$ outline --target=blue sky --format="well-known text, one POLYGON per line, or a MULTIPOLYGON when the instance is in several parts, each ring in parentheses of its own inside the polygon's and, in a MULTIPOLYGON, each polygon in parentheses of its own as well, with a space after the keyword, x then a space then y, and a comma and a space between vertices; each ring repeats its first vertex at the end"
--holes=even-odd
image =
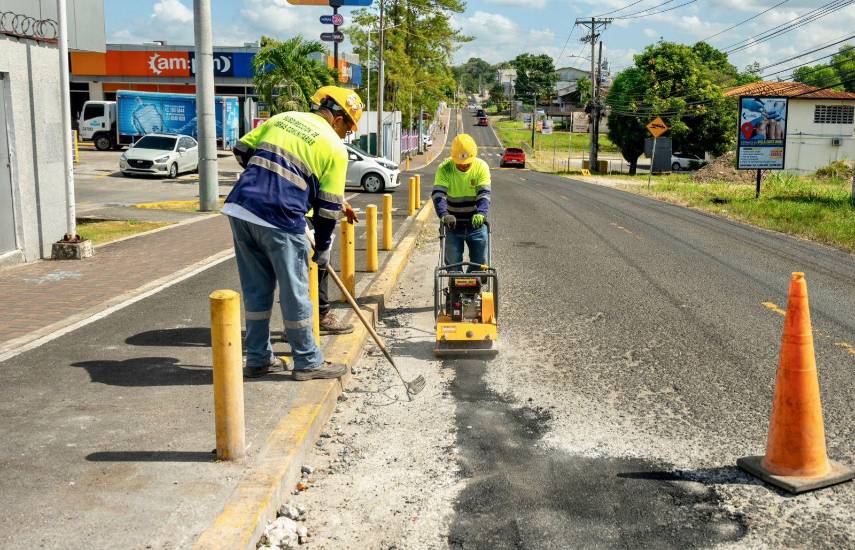
MULTIPOLYGON (((522 52, 547 53, 556 59, 557 66, 584 66, 590 62, 575 55, 585 56, 590 50, 577 40, 583 32, 577 28, 567 42, 568 34, 576 17, 587 17, 625 6, 637 0, 468 0, 465 14, 454 15, 454 24, 476 40, 465 45, 456 53, 455 63, 476 55, 493 62, 509 59, 522 52)), ((667 40, 690 43, 709 36, 781 2, 777 0, 696 0, 688 5, 659 15, 615 21, 604 33, 605 55, 615 69, 631 64, 633 55, 661 37, 667 40)), ((325 29, 318 21, 319 15, 332 12, 327 8, 289 5, 286 0, 213 0, 214 44, 219 45, 237 45, 256 40, 262 34, 283 38, 299 34, 314 38, 325 29)), ((105 0, 106 29, 109 42, 134 43, 161 39, 173 44, 193 44, 192 0, 105 0)), ((846 36, 855 26, 855 4, 834 14, 733 55, 731 61, 741 68, 755 60, 763 65, 783 59, 846 36)), ((787 21, 823 4, 829 0, 787 0, 783 5, 750 22, 710 40, 713 45, 723 48, 787 21)), ((631 14, 662 3, 667 0, 640 0, 637 5, 616 14, 631 14)), ((663 8, 684 4, 688 0, 669 0, 663 8)), ((833 51, 829 50, 807 57, 805 61, 833 51)), ((347 18, 350 8, 341 10, 347 18)))

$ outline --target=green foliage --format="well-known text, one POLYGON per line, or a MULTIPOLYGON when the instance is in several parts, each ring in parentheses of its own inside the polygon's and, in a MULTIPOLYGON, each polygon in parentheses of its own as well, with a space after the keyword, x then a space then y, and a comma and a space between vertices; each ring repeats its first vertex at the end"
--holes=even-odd
POLYGON ((579 105, 586 105, 590 103, 592 98, 592 89, 591 80, 588 78, 578 79, 576 84, 577 86, 577 91, 579 94, 579 105))
POLYGON ((656 116, 661 116, 669 126, 674 150, 701 155, 708 152, 718 156, 730 147, 734 139, 734 103, 723 96, 724 89, 735 84, 741 75, 728 61, 725 54, 702 42, 691 46, 661 41, 655 45, 651 45, 635 58, 635 66, 619 73, 605 103, 612 109, 609 118, 609 137, 620 146, 626 159, 632 164, 643 149, 643 143, 648 134, 639 130, 656 116))
POLYGON ((550 97, 553 93, 558 77, 556 73, 552 57, 546 54, 534 55, 525 53, 517 56, 511 63, 516 70, 515 92, 518 98, 530 99, 534 96, 543 99, 550 97))
POLYGON ((794 71, 793 78, 796 82, 800 82, 818 87, 838 90, 855 91, 855 46, 847 44, 840 48, 839 52, 832 57, 831 61, 827 64, 800 67, 794 71))
POLYGON ((839 83, 838 75, 834 69, 828 66, 816 65, 818 66, 806 66, 800 67, 794 71, 793 78, 796 82, 800 82, 822 88, 826 88, 839 90, 843 90, 843 85, 839 83))
POLYGON ((283 41, 262 36, 260 50, 253 59, 254 83, 259 98, 270 106, 273 113, 284 112, 290 110, 303 110, 308 109, 310 98, 319 87, 334 83, 334 73, 323 63, 308 56, 315 54, 328 54, 321 42, 305 40, 301 35, 293 38, 283 41))
POLYGON ((489 103, 496 106, 500 111, 508 107, 508 98, 505 97, 505 89, 503 84, 497 81, 493 83, 489 90, 489 103))
POLYGON ((496 69, 486 61, 480 58, 472 57, 464 64, 454 68, 454 74, 455 78, 465 92, 469 94, 481 93, 480 85, 483 89, 488 89, 497 81, 497 73, 496 69))
POLYGON ((761 67, 760 63, 755 61, 744 68, 746 69, 738 74, 734 83, 734 86, 738 86, 761 81, 761 67))
MULTIPOLYGON (((384 21, 385 33, 384 63, 385 67, 384 106, 385 110, 401 110, 405 127, 411 121, 416 124, 420 106, 428 113, 434 112, 440 100, 453 97, 457 87, 450 68, 451 56, 460 44, 470 40, 451 26, 451 14, 464 12, 465 4, 460 0, 386 0, 384 21)), ((377 61, 379 12, 373 7, 355 11, 353 15, 354 25, 345 30, 354 46, 354 50, 363 59, 377 61), (368 51, 368 29, 371 29, 371 52, 368 51)), ((371 75, 372 89, 371 93, 372 107, 376 105, 376 70, 371 75)), ((365 74, 359 92, 363 98, 367 97, 367 79, 365 74)))
POLYGON ((851 180, 853 176, 853 166, 851 162, 842 160, 838 160, 815 171, 815 175, 820 178, 826 179, 851 180))

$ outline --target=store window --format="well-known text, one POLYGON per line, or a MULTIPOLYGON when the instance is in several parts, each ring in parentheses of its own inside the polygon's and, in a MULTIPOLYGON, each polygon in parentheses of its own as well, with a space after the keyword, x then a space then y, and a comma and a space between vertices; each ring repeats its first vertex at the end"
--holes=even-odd
POLYGON ((821 124, 851 124, 855 123, 855 106, 851 105, 816 105, 814 113, 814 123, 821 124))

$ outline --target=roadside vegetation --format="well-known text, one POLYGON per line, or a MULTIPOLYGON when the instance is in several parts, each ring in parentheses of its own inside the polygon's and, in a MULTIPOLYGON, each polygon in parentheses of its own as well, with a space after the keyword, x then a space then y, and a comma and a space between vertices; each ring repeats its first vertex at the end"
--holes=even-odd
MULTIPOLYGON (((179 212, 195 213, 200 211, 200 202, 197 198, 192 200, 178 200, 143 203, 135 204, 134 207, 142 209, 163 210, 179 212)), ((225 198, 221 196, 218 201, 219 208, 222 208, 225 198)))
MULTIPOLYGON (((586 133, 572 133, 562 130, 554 130, 552 134, 544 135, 536 132, 535 148, 548 154, 550 160, 555 149, 559 158, 566 159, 568 155, 568 146, 573 159, 581 159, 583 151, 586 159, 590 147, 590 135, 586 133)), ((523 122, 509 119, 493 119, 491 122, 499 137, 505 147, 518 147, 524 143, 530 152, 531 135, 531 129, 525 129, 523 122)), ((600 146, 600 152, 609 153, 619 153, 618 149, 605 134, 601 134, 599 142, 600 146)))
POLYGON ((100 245, 133 235, 166 226, 172 224, 169 222, 156 222, 121 220, 78 220, 77 225, 78 234, 85 239, 90 239, 95 245, 100 245))
POLYGON ((690 175, 655 176, 649 190, 646 185, 647 175, 620 178, 628 182, 616 186, 623 190, 694 208, 761 227, 802 237, 855 252, 855 206, 851 199, 851 180, 837 177, 803 176, 778 173, 764 177, 760 199, 755 199, 755 189, 753 185, 725 182, 695 183, 690 175))

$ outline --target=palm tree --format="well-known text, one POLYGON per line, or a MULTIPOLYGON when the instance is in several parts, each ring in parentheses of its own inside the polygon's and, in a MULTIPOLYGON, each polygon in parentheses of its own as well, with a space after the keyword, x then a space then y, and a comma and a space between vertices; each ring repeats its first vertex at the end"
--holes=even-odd
POLYGON ((309 57, 320 53, 325 58, 327 51, 322 42, 306 40, 300 35, 285 41, 281 41, 267 37, 262 37, 260 49, 253 59, 254 83, 258 97, 270 106, 272 112, 276 113, 291 110, 304 110, 309 106, 310 98, 319 87, 334 83, 334 72, 322 62, 309 57))

